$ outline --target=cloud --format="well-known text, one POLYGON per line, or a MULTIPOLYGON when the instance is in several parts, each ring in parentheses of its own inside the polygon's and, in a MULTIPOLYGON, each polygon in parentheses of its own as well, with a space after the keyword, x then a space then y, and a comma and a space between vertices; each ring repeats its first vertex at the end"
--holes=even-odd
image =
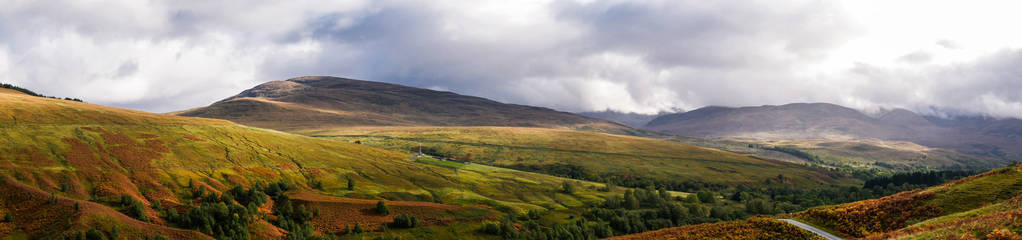
MULTIPOLYGON (((980 33, 968 32, 958 35, 918 26, 921 35, 903 36, 883 26, 902 28, 919 22, 898 22, 896 9, 879 12, 883 24, 870 22, 861 6, 817 1, 695 1, 691 0, 597 1, 450 1, 139 1, 12 1, 0 10, 0 81, 13 82, 49 95, 79 97, 91 102, 161 112, 203 106, 263 82, 307 75, 333 75, 454 91, 508 102, 545 106, 569 111, 612 110, 649 113, 678 108, 692 109, 708 105, 740 106, 800 102, 830 102, 862 108, 885 107, 966 109, 997 116, 1020 116, 1019 55, 1010 37, 992 43, 980 33), (973 46, 1003 46, 995 50, 973 46), (894 42, 884 36, 900 36, 894 42)), ((954 25, 950 29, 978 29, 954 25)))

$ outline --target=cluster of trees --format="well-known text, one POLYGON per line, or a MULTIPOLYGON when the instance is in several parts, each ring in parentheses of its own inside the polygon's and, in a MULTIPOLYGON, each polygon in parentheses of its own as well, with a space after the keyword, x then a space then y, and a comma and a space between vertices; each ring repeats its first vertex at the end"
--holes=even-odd
POLYGON ((120 201, 121 207, 125 209, 128 216, 132 217, 141 221, 148 221, 147 215, 145 213, 145 206, 140 202, 134 199, 131 195, 126 194, 122 195, 120 201))
POLYGON ((774 147, 766 147, 762 149, 785 153, 808 161, 814 163, 822 163, 818 156, 809 153, 792 147, 772 146, 774 147))
POLYGON ((758 144, 748 144, 748 147, 780 152, 788 154, 808 161, 814 163, 823 163, 818 156, 809 153, 792 147, 776 146, 766 146, 758 144))
MULTIPOLYGON (((2 88, 14 90, 31 96, 42 97, 57 99, 61 99, 56 97, 50 96, 46 96, 39 94, 27 89, 23 88, 10 84, 4 83, 0 83, 0 88, 2 88)), ((68 98, 66 97, 62 99, 64 100, 82 102, 82 100, 77 98, 68 98)))
POLYGON ((977 174, 979 172, 973 171, 957 171, 945 170, 943 171, 928 171, 901 173, 896 173, 890 176, 882 176, 867 180, 864 184, 864 188, 873 188, 878 186, 899 185, 910 184, 908 185, 928 186, 932 186, 956 179, 977 174))
MULTIPOLYGON (((237 186, 219 195, 212 193, 205 194, 201 188, 194 188, 192 195, 201 203, 198 207, 194 207, 182 214, 173 208, 163 209, 165 219, 179 227, 197 230, 218 239, 249 239, 249 225, 260 218, 267 219, 259 214, 259 207, 272 199, 274 203, 273 210, 276 215, 276 220, 273 224, 289 232, 285 239, 320 239, 324 237, 314 235, 312 226, 308 221, 318 214, 318 209, 308 209, 303 205, 295 205, 285 193, 295 188, 285 182, 281 181, 264 185, 256 184, 247 189, 237 186)), ((195 186, 190 182, 189 186, 195 186)))
MULTIPOLYGON (((582 218, 555 225, 541 224, 537 221, 542 215, 532 210, 524 216, 514 217, 513 213, 505 220, 485 224, 480 231, 487 234, 502 236, 508 239, 589 239, 644 232, 664 228, 703 223, 744 219, 757 215, 768 215, 798 212, 815 206, 837 204, 882 197, 900 192, 942 183, 971 173, 953 172, 934 172, 930 173, 908 173, 890 177, 881 177, 871 181, 885 184, 873 184, 868 187, 837 187, 813 189, 801 189, 788 186, 768 187, 749 187, 741 185, 724 189, 703 188, 703 185, 693 184, 694 193, 686 197, 672 196, 663 185, 654 191, 653 186, 660 185, 658 181, 637 190, 627 190, 621 195, 611 197, 601 205, 591 207, 582 214, 582 218), (899 179, 928 179, 924 181, 912 181, 899 179), (940 176, 935 178, 929 175, 940 176)), ((568 180, 561 185, 561 192, 568 192, 572 185, 568 180)))
POLYGON ((729 185, 709 183, 689 180, 664 180, 632 175, 628 176, 611 173, 604 173, 598 174, 583 167, 569 164, 556 163, 554 164, 526 164, 494 165, 498 167, 507 168, 524 171, 542 173, 555 176, 597 182, 603 182, 613 185, 631 188, 665 188, 668 190, 676 191, 693 192, 705 189, 726 189, 729 185))
POLYGON ((420 225, 419 220, 414 216, 412 216, 404 214, 400 214, 396 216, 395 216, 391 225, 392 227, 401 228, 412 228, 416 227, 420 225))
POLYGON ((503 221, 484 224, 480 231, 487 234, 501 236, 507 239, 591 239, 611 237, 616 235, 636 233, 677 226, 743 218, 747 216, 725 207, 716 200, 717 196, 710 192, 705 192, 687 197, 674 197, 665 190, 640 189, 638 190, 627 190, 623 195, 611 197, 601 205, 592 207, 582 214, 582 218, 563 223, 553 224, 542 224, 538 221, 542 215, 537 211, 530 211, 525 216, 514 217, 513 213, 503 221), (522 229, 515 228, 515 220, 523 223, 522 229))
POLYGON ((180 214, 173 208, 169 208, 165 209, 165 219, 170 222, 182 228, 194 229, 218 239, 249 239, 249 225, 257 219, 258 213, 258 206, 255 201, 249 201, 247 208, 235 202, 236 198, 229 194, 218 195, 214 193, 210 193, 201 198, 202 203, 197 207, 192 208, 185 212, 180 214))
MULTIPOLYGON (((120 239, 120 234, 118 228, 114 225, 108 233, 99 229, 95 227, 95 226, 86 231, 77 230, 69 233, 61 235, 55 238, 59 240, 97 240, 120 239)), ((160 234, 155 236, 148 236, 143 239, 147 240, 169 240, 169 238, 160 234)))

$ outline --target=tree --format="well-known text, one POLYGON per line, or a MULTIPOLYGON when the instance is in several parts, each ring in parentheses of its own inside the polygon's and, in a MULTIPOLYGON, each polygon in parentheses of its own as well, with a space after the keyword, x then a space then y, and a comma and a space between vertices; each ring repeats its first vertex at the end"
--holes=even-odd
POLYGON ((4 215, 3 220, 3 222, 13 222, 13 217, 11 213, 9 212, 8 212, 4 215))
POLYGON ((624 206, 629 209, 632 210, 638 209, 640 207, 640 203, 639 202, 636 198, 634 192, 631 190, 627 190, 624 194, 624 206))
POLYGON ((350 191, 355 189, 355 180, 349 177, 348 179, 347 177, 347 190, 349 190, 350 191))
POLYGON ((711 192, 705 190, 701 190, 697 192, 697 196, 701 203, 712 204, 716 202, 716 195, 711 192))
POLYGON ((562 192, 566 193, 567 194, 574 194, 575 191, 575 187, 571 182, 566 180, 562 182, 562 192))
POLYGON ((377 213, 384 215, 389 215, 390 213, 390 212, 386 205, 384 201, 380 200, 376 205, 376 209, 377 213))
POLYGON ((360 223, 356 222, 352 231, 357 234, 359 233, 363 233, 364 231, 365 230, 361 227, 360 223))
POLYGON ((95 228, 93 228, 86 232, 86 239, 91 240, 106 240, 108 239, 106 235, 102 232, 95 228))

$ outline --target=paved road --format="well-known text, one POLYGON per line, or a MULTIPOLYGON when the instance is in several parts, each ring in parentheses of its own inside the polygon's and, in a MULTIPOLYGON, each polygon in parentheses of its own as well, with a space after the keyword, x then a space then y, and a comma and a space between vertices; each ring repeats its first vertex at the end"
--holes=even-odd
POLYGON ((843 240, 839 237, 822 230, 814 227, 795 220, 789 219, 778 219, 784 221, 788 223, 811 232, 819 236, 829 240, 843 240))

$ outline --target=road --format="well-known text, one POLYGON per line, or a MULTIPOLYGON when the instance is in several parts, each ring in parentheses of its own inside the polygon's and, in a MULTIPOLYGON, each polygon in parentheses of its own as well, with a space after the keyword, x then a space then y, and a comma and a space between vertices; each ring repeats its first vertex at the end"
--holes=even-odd
POLYGON ((829 240, 843 240, 839 237, 822 230, 814 227, 795 220, 789 219, 778 219, 784 221, 788 223, 811 232, 819 236, 829 240))

